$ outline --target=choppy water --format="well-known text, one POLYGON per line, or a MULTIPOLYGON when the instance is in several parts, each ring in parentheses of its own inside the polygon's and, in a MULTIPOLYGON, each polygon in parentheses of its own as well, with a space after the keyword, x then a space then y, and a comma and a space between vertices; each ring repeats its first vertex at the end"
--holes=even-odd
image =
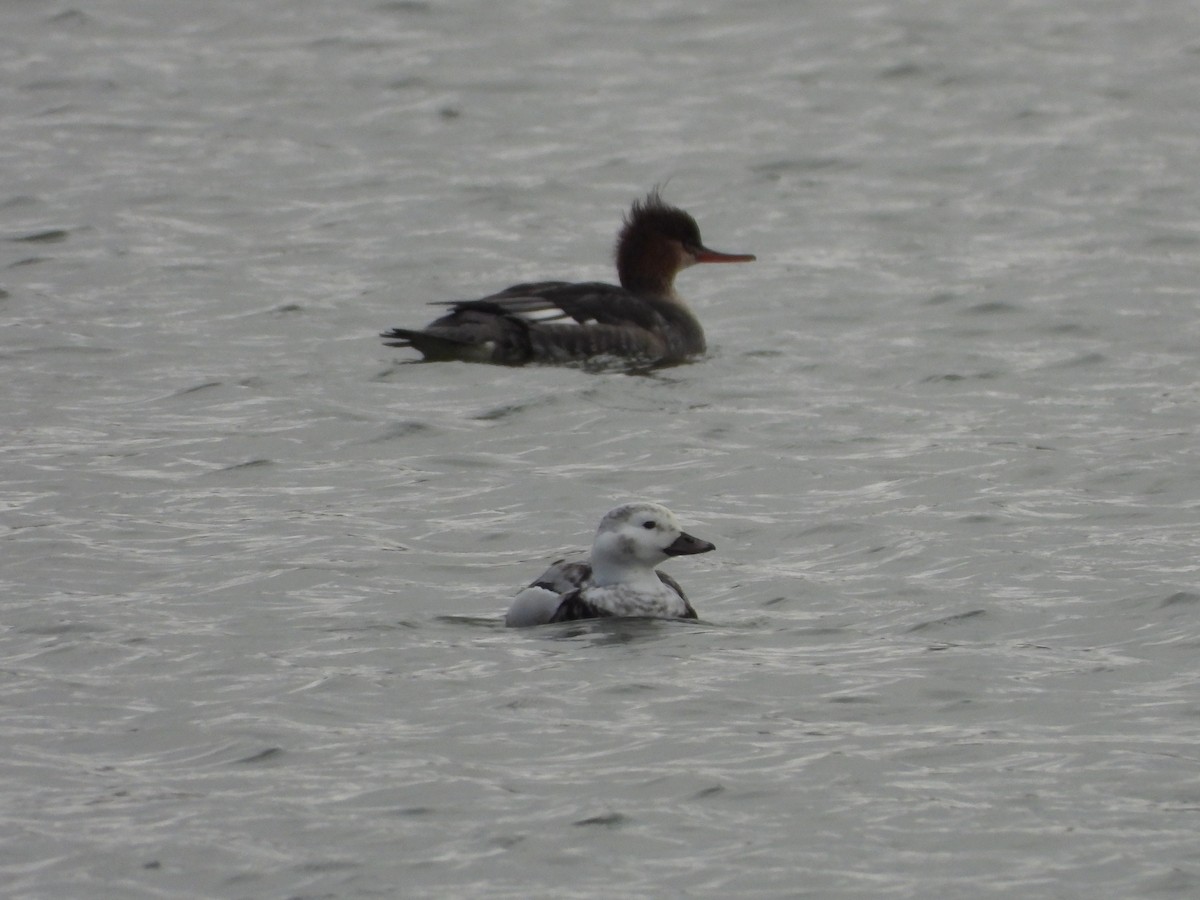
POLYGON ((594 897, 1028 898, 1191 897, 1200 892, 1200 581, 1198 567, 1200 13, 1183 0, 706 2, 253 2, 64 4, 35 0, 1 5, 0 407, 3 423, 0 673, 0 879, 9 898, 594 897), (756 265, 690 270, 678 282, 708 328, 710 358, 648 377, 408 363, 374 337, 381 328, 425 322, 427 300, 472 296, 532 277, 610 278, 608 246, 628 201, 667 178, 666 197, 694 212, 713 247, 759 254, 756 265), (718 552, 670 565, 702 614, 701 623, 609 623, 511 632, 498 625, 509 596, 558 549, 585 544, 607 507, 639 495, 665 502, 718 552))

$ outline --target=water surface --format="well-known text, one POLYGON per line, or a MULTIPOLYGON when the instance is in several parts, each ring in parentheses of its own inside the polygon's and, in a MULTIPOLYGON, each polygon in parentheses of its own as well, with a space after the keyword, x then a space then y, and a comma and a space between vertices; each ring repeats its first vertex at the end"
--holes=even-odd
POLYGON ((1197 321, 1200 43, 1190 2, 779 2, 213 2, 181 8, 105 0, 82 7, 26 2, 4 6, 0 223, 3 586, 0 870, 12 898, 85 897, 1191 897, 1200 889, 1198 752, 1197 321), (709 332, 709 358, 649 375, 413 363, 374 335, 430 318, 425 301, 472 297, 532 278, 611 279, 610 243, 628 202, 664 180, 666 197, 693 212, 711 246, 758 254, 756 265, 691 269, 678 280, 709 332), (586 544, 604 510, 634 496, 665 502, 718 552, 670 564, 703 617, 696 623, 608 622, 507 632, 498 618, 512 593, 560 550, 586 544))

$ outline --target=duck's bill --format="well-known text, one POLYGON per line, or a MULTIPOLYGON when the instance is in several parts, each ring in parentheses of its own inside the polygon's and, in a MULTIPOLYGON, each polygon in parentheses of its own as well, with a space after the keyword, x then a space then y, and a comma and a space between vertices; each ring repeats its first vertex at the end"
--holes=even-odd
POLYGON ((696 263, 737 263, 755 261, 757 256, 750 254, 733 254, 716 251, 701 247, 695 256, 696 263))
POLYGON ((690 555, 708 552, 715 549, 715 544, 700 539, 686 533, 681 533, 677 539, 662 551, 671 556, 682 555, 690 555))

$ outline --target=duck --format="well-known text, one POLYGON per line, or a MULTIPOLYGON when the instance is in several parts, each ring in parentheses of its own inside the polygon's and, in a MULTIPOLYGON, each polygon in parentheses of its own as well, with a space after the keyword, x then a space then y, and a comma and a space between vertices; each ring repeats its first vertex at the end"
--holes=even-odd
POLYGON ((697 614, 677 580, 655 568, 671 557, 706 553, 716 549, 714 544, 684 532, 674 514, 661 504, 637 500, 612 509, 601 519, 589 556, 564 557, 554 561, 544 573, 517 594, 504 618, 507 627, 527 627, 560 622, 609 617, 644 617, 670 619, 697 619, 697 614))
POLYGON ((696 220, 686 212, 665 202, 656 188, 632 205, 618 234, 614 253, 619 283, 546 281, 517 284, 482 299, 435 302, 450 309, 447 313, 421 329, 394 328, 381 334, 386 346, 417 349, 425 361, 460 361, 517 366, 527 364, 572 364, 613 361, 653 367, 679 364, 703 355, 707 348, 705 335, 698 319, 673 287, 676 274, 695 264, 753 262, 753 254, 718 252, 704 246, 696 220))

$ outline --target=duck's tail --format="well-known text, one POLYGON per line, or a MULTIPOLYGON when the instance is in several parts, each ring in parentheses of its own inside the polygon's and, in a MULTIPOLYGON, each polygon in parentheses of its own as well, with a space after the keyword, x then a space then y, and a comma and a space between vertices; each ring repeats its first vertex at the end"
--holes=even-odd
POLYGON ((405 348, 410 347, 420 352, 426 361, 477 360, 481 357, 490 357, 490 348, 485 349, 469 340, 430 333, 426 331, 398 328, 380 334, 387 346, 405 348))

